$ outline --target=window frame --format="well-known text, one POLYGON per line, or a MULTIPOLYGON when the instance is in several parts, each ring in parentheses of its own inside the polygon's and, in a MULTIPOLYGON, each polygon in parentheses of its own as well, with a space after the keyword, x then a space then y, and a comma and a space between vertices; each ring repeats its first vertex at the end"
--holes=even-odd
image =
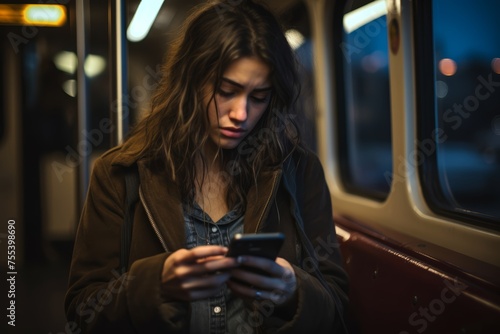
MULTIPOLYGON (((413 1, 414 24, 415 66, 416 114, 416 141, 420 142, 427 138, 429 133, 438 128, 435 120, 437 108, 435 89, 435 77, 436 67, 434 63, 434 30, 432 20, 427 19, 433 15, 433 1, 413 1), (429 116, 429 110, 433 112, 429 116)), ((500 221, 481 213, 455 207, 449 202, 446 195, 439 185, 441 184, 438 167, 438 159, 437 155, 439 142, 431 154, 424 154, 422 163, 418 164, 418 175, 424 199, 430 210, 439 215, 448 218, 477 227, 500 231, 500 221)))

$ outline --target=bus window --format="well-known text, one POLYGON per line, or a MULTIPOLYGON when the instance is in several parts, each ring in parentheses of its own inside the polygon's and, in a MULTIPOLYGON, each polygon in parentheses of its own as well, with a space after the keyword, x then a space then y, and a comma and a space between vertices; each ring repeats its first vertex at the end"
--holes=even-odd
POLYGON ((352 0, 343 5, 342 33, 342 41, 335 51, 337 55, 337 67, 341 68, 337 84, 339 109, 338 130, 341 178, 346 189, 351 192, 381 200, 386 198, 390 189, 392 177, 392 157, 388 58, 388 45, 385 1, 380 1, 352 0))
POLYGON ((434 97, 422 111, 420 120, 422 125, 419 139, 421 143, 429 139, 435 142, 435 149, 423 151, 424 145, 420 145, 426 162, 422 169, 422 175, 430 175, 424 179, 423 185, 429 205, 437 212, 468 219, 474 222, 498 229, 500 220, 500 118, 500 45, 498 41, 500 3, 486 0, 472 2, 464 0, 434 0, 432 4, 432 45, 428 45, 428 58, 432 60, 434 90, 428 94, 434 97))

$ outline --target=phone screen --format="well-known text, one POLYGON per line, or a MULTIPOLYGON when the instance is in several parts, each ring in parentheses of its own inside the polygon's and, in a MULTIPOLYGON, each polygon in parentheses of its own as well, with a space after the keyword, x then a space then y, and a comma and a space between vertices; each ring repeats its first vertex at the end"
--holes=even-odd
MULTIPOLYGON (((278 255, 284 241, 284 234, 280 233, 259 233, 257 234, 236 234, 230 243, 228 252, 225 256, 232 257, 236 257, 244 255, 247 255, 263 257, 274 261, 278 255)), ((242 266, 245 270, 262 275, 267 275, 267 272, 254 267, 246 266, 242 266)), ((238 282, 246 284, 235 278, 232 279, 238 282)))
POLYGON ((247 255, 264 257, 273 260, 276 258, 281 248, 284 241, 284 234, 280 233, 258 233, 256 234, 236 234, 231 241, 227 255, 229 257, 237 257, 243 255, 247 255))

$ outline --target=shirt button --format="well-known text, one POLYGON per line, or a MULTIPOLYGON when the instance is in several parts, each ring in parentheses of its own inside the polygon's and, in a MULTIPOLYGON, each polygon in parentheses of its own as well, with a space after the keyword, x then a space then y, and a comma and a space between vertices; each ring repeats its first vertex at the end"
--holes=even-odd
POLYGON ((218 306, 217 306, 215 307, 214 307, 213 311, 215 311, 213 312, 217 314, 220 313, 222 310, 222 308, 218 306))
POLYGON ((212 232, 216 233, 214 232, 217 232, 217 227, 213 226, 215 227, 212 227, 211 231, 212 229, 212 232))

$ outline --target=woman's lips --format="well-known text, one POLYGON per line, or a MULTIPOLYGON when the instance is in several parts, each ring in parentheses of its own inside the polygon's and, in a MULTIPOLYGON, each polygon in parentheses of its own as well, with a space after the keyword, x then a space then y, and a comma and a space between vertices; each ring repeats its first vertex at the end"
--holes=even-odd
POLYGON ((245 130, 240 128, 225 127, 221 127, 220 130, 221 135, 222 135, 229 138, 240 138, 244 136, 245 130))

